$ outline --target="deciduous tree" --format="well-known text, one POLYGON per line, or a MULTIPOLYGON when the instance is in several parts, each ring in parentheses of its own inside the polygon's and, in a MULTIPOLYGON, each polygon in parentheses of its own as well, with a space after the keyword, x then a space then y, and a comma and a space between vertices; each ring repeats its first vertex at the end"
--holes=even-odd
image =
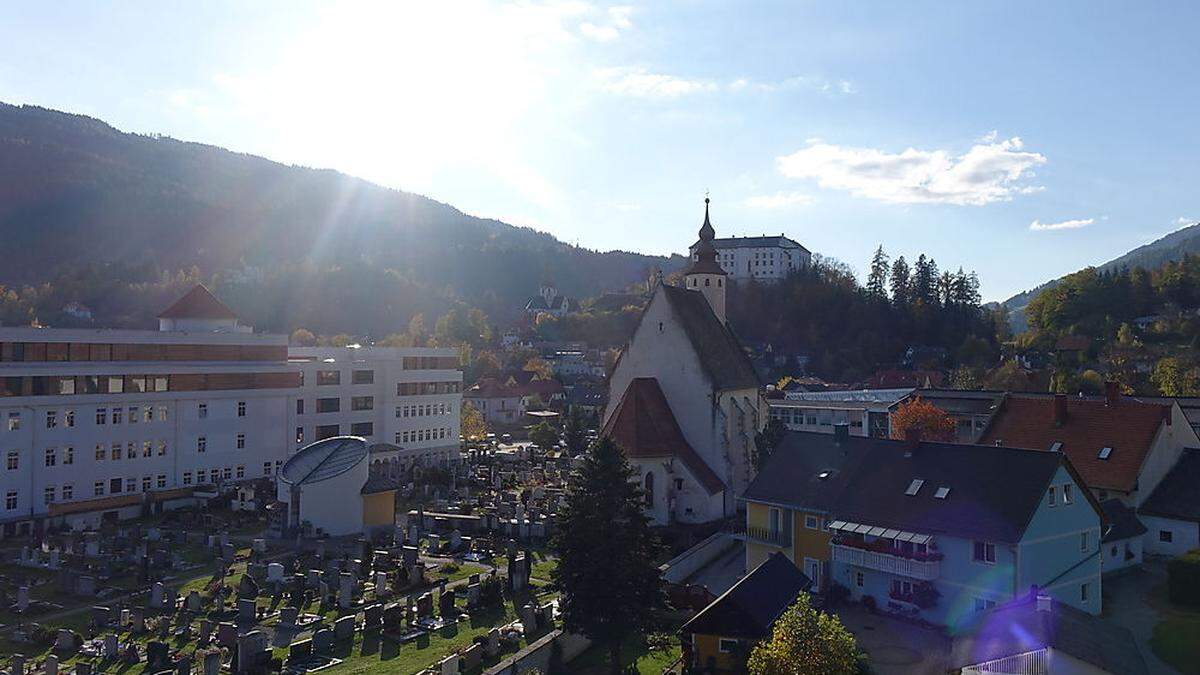
POLYGON ((954 422, 947 413, 933 404, 918 396, 910 401, 900 405, 891 417, 892 437, 896 439, 904 439, 910 428, 919 427, 923 439, 948 442, 954 440, 955 428, 954 422))
POLYGON ((859 651, 853 635, 843 626, 838 618, 812 608, 807 593, 801 593, 797 599, 775 622, 771 637, 755 646, 749 658, 747 668, 750 675, 849 675, 859 672, 859 651))

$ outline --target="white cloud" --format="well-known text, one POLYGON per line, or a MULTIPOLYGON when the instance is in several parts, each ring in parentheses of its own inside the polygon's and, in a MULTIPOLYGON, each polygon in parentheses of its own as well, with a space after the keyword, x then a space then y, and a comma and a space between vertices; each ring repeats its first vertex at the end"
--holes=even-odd
POLYGON ((833 95, 837 94, 848 95, 858 92, 852 83, 846 80, 833 81, 813 76, 799 75, 775 81, 759 81, 744 77, 738 78, 730 82, 726 87, 731 91, 753 91, 767 93, 792 90, 808 90, 833 95))
POLYGON ((1200 221, 1200 219, 1185 217, 1179 217, 1175 220, 1175 224, 1181 227, 1189 226, 1195 224, 1200 221))
POLYGON ((1095 221, 1094 217, 1084 219, 1075 219, 1049 223, 1043 223, 1037 220, 1031 222, 1029 229, 1032 231, 1045 231, 1077 229, 1092 225, 1095 221))
POLYGON ((1005 140, 985 137, 957 157, 947 150, 920 150, 909 148, 899 153, 890 153, 877 149, 839 146, 811 138, 806 148, 776 159, 780 172, 789 178, 815 179, 822 188, 845 190, 857 196, 889 203, 939 203, 959 205, 979 205, 1010 200, 1013 195, 1040 191, 1040 187, 1027 185, 1023 181, 1033 175, 1033 168, 1047 161, 1041 153, 1024 151, 1021 139, 1017 137, 1005 140))
POLYGON ((814 198, 810 195, 798 192, 777 192, 773 194, 752 196, 745 200, 745 205, 752 208, 769 209, 775 209, 808 205, 814 203, 814 198))
POLYGON ((579 26, 580 34, 584 37, 599 42, 608 42, 618 39, 622 32, 632 28, 631 16, 634 8, 627 6, 615 6, 607 9, 605 16, 605 22, 584 21, 579 26))
POLYGON ((596 71, 603 89, 611 93, 639 98, 673 99, 690 94, 712 92, 718 89, 717 85, 711 81, 702 79, 692 79, 666 74, 650 72, 643 68, 606 68, 596 71))

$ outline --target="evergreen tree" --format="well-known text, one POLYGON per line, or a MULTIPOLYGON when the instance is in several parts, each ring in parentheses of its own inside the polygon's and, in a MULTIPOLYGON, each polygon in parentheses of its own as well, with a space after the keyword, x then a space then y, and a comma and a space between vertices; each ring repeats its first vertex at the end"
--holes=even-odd
POLYGON ((869 295, 875 298, 885 300, 887 299, 887 288, 890 269, 888 256, 880 245, 877 249, 872 260, 866 290, 869 295))
POLYGON ((572 406, 568 412, 563 428, 562 439, 569 454, 575 456, 582 454, 586 449, 586 441, 584 425, 579 406, 572 406))
POLYGON ((666 604, 657 562, 660 546, 643 511, 645 497, 621 451, 611 439, 604 438, 594 443, 585 455, 580 469, 571 476, 567 490, 565 507, 560 511, 551 544, 560 562, 552 575, 562 594, 560 602, 565 630, 585 636, 607 647, 612 673, 621 672, 621 647, 623 640, 632 635, 642 635, 653 629, 657 612, 666 604))
POLYGON ((921 253, 913 269, 912 293, 915 300, 919 300, 927 305, 937 304, 938 295, 937 291, 939 278, 937 264, 932 258, 928 258, 921 253))
POLYGON ((955 291, 957 279, 953 275, 948 272, 943 272, 938 280, 937 289, 937 298, 939 303, 945 307, 950 307, 956 304, 956 296, 955 291))
POLYGON ((893 304, 898 307, 902 307, 908 304, 911 298, 911 290, 910 269, 904 257, 900 255, 892 265, 890 282, 891 290, 891 296, 893 304))

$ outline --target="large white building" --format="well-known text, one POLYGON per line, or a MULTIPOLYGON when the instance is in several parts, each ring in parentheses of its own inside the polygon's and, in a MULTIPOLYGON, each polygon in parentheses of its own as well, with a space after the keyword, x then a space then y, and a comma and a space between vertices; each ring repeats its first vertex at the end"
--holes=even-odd
MULTIPOLYGON (((713 239, 712 244, 717 253, 716 261, 729 278, 738 281, 753 279, 763 282, 773 282, 784 278, 793 272, 808 268, 811 264, 811 253, 803 246, 784 235, 764 236, 755 237, 735 237, 713 239)), ((699 241, 691 246, 690 252, 694 256, 700 245, 699 241)))
POLYGON ((391 475, 416 463, 433 464, 458 458, 460 443, 460 420, 462 396, 462 372, 458 369, 459 357, 455 349, 363 347, 339 347, 292 348, 289 353, 290 365, 301 372, 300 384, 291 407, 291 426, 294 430, 293 448, 334 436, 350 435, 365 438, 372 446, 372 463, 385 463, 391 475))
POLYGON ((404 349, 297 349, 290 355, 286 336, 255 334, 200 285, 160 315, 160 331, 0 327, 0 538, 27 533, 48 525, 95 526, 105 519, 121 519, 192 502, 194 488, 274 475, 291 453, 320 436, 355 434, 372 441, 372 462, 388 461, 390 470, 402 468, 401 462, 436 461, 457 456, 461 379, 452 350, 404 349))
POLYGON ((755 435, 766 425, 768 408, 757 376, 746 353, 726 322, 726 272, 717 264, 706 200, 706 213, 699 240, 681 287, 658 284, 630 341, 622 351, 609 380, 609 403, 602 432, 621 446, 640 479, 646 494, 646 511, 656 524, 709 522, 736 514, 738 498, 754 476, 755 435))

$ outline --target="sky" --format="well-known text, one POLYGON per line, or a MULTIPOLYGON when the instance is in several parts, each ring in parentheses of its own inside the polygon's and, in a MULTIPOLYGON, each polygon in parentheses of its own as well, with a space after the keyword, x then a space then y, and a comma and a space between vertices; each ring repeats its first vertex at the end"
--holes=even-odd
POLYGON ((1200 138, 1193 120, 1200 103, 1199 3, 1059 2, 719 2, 703 0, 608 4, 575 0, 514 2, 289 2, 7 2, 0 26, 0 101, 32 104, 95 116, 121 129, 213 144, 291 164, 330 168, 449 203, 469 213, 544 230, 581 247, 660 253, 685 252, 701 222, 707 192, 718 236, 783 234, 864 274, 877 245, 894 256, 932 255, 943 269, 977 270, 985 300, 998 300, 1084 266, 1101 263, 1200 218, 1200 138))

